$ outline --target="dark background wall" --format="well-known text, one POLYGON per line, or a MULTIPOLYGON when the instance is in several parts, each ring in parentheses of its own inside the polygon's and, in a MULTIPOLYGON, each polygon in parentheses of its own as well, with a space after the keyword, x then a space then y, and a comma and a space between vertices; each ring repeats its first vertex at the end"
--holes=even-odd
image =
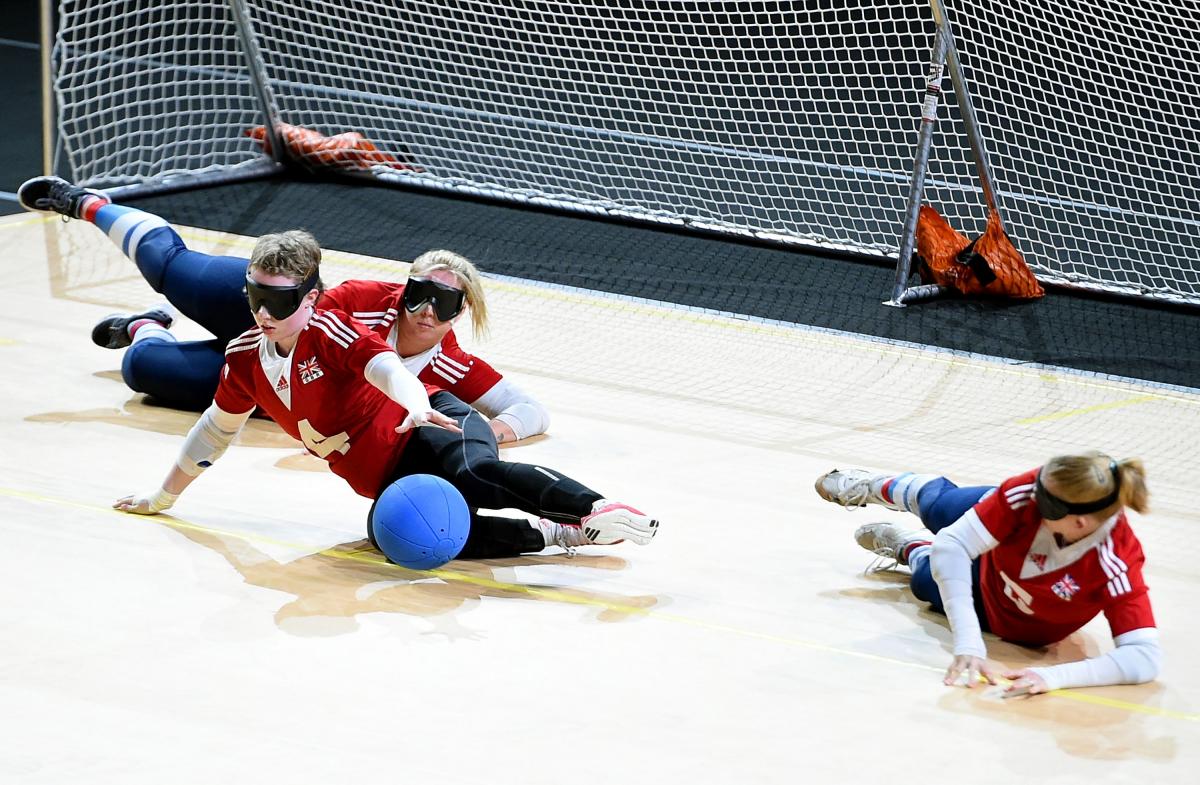
MULTIPOLYGON (((41 113, 39 8, 37 0, 7 0, 3 5, 3 15, 0 24, 0 69, 4 82, 4 100, 0 106, 0 188, 0 194, 13 195, 22 181, 41 172, 41 113)), ((0 195, 0 214, 19 212, 21 208, 13 201, 0 195)))

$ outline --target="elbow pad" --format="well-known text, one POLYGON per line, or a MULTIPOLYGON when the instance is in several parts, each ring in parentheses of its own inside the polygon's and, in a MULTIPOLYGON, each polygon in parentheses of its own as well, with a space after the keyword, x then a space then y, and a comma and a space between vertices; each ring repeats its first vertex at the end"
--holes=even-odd
POLYGON ((483 395, 471 403, 472 407, 480 411, 492 419, 499 420, 511 428, 519 439, 542 434, 548 429, 550 420, 549 413, 543 405, 518 386, 507 379, 501 379, 483 395))
POLYGON ((494 418, 511 427, 519 440, 544 433, 548 429, 549 421, 548 412, 538 402, 523 402, 514 405, 497 414, 494 418))
POLYGON ((369 360, 364 369, 364 378, 411 414, 427 412, 432 409, 424 384, 404 366, 400 357, 393 352, 380 352, 369 360))
POLYGON ((222 411, 214 402, 201 416, 189 432, 177 460, 177 467, 186 474, 193 477, 197 476, 207 468, 222 455, 241 429, 251 413, 233 414, 222 411))
POLYGON ((1137 684, 1152 681, 1158 677, 1162 666, 1162 650, 1158 643, 1158 634, 1155 628, 1147 628, 1130 631, 1114 638, 1115 648, 1111 655, 1118 665, 1126 683, 1137 684))

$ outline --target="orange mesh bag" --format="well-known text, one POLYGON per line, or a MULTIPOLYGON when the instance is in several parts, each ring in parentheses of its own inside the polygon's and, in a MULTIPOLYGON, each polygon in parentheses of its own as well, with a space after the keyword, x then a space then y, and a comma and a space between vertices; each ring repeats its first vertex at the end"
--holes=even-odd
POLYGON ((918 267, 922 280, 953 288, 969 296, 986 295, 1019 299, 1034 299, 1044 295, 1044 291, 1003 229, 998 214, 990 212, 985 233, 972 242, 953 229, 934 208, 922 205, 916 235, 918 267))
MULTIPOLYGON (((419 168, 378 149, 359 132, 344 132, 330 137, 313 130, 284 123, 278 123, 277 131, 291 156, 301 162, 322 166, 352 169, 368 169, 375 164, 382 164, 393 168, 415 170, 419 168)), ((264 126, 257 126, 247 131, 246 135, 258 141, 267 153, 271 153, 270 144, 264 126)))
POLYGON ((960 267, 955 260, 958 254, 970 245, 969 240, 952 228, 935 209, 923 204, 920 209, 916 233, 916 242, 918 270, 923 281, 957 289, 959 288, 960 267))

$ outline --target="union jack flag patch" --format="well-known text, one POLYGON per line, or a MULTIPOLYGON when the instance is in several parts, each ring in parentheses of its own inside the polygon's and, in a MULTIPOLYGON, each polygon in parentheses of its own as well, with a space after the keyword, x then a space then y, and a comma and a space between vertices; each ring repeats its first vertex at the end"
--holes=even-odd
POLYGON ((1074 594, 1078 592, 1080 587, 1069 574, 1051 586, 1052 591, 1060 598, 1067 601, 1071 600, 1074 594))
POLYGON ((302 384, 307 384, 323 376, 323 372, 318 365, 315 356, 306 361, 302 362, 296 367, 302 384))

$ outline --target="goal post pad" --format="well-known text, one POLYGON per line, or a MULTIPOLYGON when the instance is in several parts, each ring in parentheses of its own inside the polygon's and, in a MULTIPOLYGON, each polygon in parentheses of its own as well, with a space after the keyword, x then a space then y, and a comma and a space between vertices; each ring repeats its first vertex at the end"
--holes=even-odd
POLYGON ((949 287, 969 296, 991 296, 1018 299, 1034 299, 1044 296, 1044 290, 1004 231, 999 215, 990 211, 985 232, 973 242, 957 231, 931 206, 921 205, 916 233, 916 254, 915 265, 924 283, 949 287))

